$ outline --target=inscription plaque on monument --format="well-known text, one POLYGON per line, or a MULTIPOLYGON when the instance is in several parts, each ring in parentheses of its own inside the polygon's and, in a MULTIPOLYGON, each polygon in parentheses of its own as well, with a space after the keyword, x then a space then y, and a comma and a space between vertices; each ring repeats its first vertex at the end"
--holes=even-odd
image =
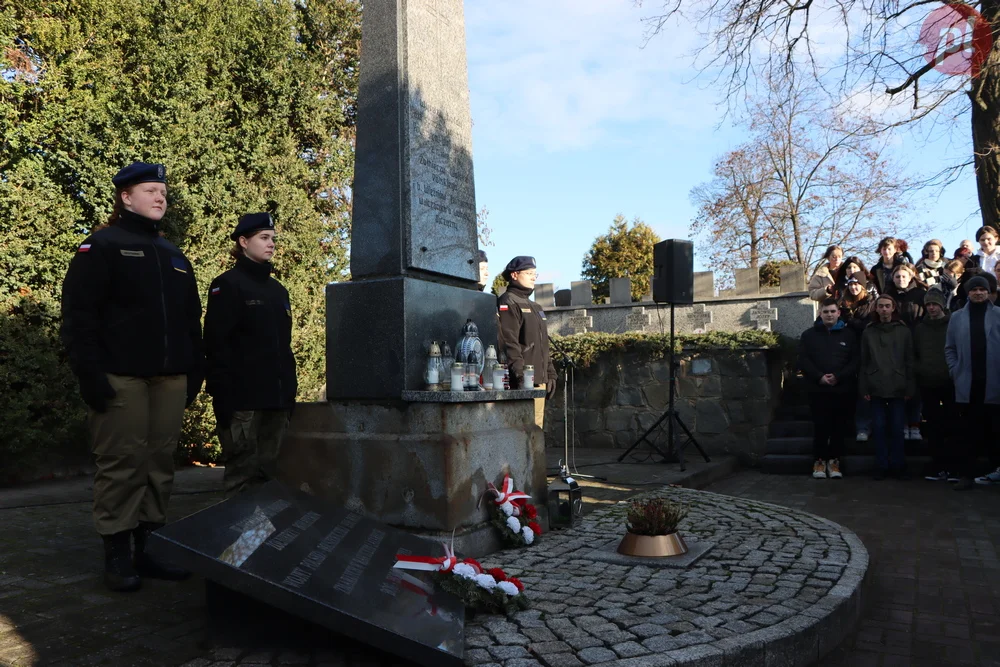
POLYGON ((443 555, 441 546, 336 507, 272 481, 259 490, 229 499, 157 531, 150 540, 151 549, 220 585, 347 636, 429 667, 461 665, 464 651, 464 606, 455 596, 435 590, 429 579, 393 569, 396 553, 443 555))

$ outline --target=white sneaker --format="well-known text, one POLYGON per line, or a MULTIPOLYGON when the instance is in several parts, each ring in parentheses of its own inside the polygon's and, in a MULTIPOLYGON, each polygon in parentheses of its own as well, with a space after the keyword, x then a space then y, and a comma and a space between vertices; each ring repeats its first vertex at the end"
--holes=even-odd
POLYGON ((868 432, 864 431, 858 431, 856 434, 856 441, 860 442, 864 442, 868 441, 869 437, 868 432))
POLYGON ((1000 468, 997 468, 996 470, 983 476, 975 478, 975 483, 983 485, 1000 484, 1000 468))
POLYGON ((827 479, 827 470, 826 463, 823 459, 819 459, 814 462, 812 477, 818 479, 827 479))

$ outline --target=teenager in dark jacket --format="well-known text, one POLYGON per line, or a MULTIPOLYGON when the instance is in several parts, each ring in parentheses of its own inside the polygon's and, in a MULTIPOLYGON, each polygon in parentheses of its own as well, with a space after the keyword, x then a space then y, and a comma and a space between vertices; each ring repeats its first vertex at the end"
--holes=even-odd
POLYGON ((949 446, 944 439, 955 423, 955 393, 945 356, 946 337, 950 316, 945 307, 945 296, 940 289, 930 288, 925 297, 926 317, 914 328, 914 370, 921 397, 921 401, 927 436, 933 458, 931 467, 926 473, 926 479, 935 481, 958 480, 952 477, 954 466, 949 446))
POLYGON ((805 331, 801 336, 799 352, 799 367, 805 377, 814 428, 814 478, 842 478, 839 460, 842 456, 845 433, 849 427, 842 416, 849 413, 853 397, 859 361, 856 335, 840 318, 840 309, 835 299, 830 298, 822 302, 819 317, 813 327, 805 331))
POLYGON ((174 477, 174 458, 185 408, 199 393, 204 373, 201 331, 201 306, 192 265, 179 248, 161 235, 161 221, 167 210, 166 171, 164 165, 136 162, 122 169, 113 179, 116 197, 108 225, 89 236, 78 248, 66 274, 62 298, 62 335, 72 369, 79 379, 82 397, 90 409, 88 424, 97 468, 93 486, 93 520, 105 544, 105 586, 116 591, 136 591, 141 585, 140 577, 183 579, 190 574, 156 561, 145 550, 149 535, 165 523, 174 477))
POLYGON ((881 481, 889 472, 898 475, 900 479, 907 479, 904 455, 905 400, 916 395, 916 385, 913 370, 913 347, 911 331, 899 320, 895 299, 883 294, 876 301, 875 320, 865 329, 861 343, 861 365, 859 375, 859 391, 865 400, 871 401, 873 414, 873 431, 876 447, 877 468, 874 478, 881 481))
MULTIPOLYGON (((856 334, 859 344, 864 330, 869 324, 874 313, 874 306, 877 296, 868 292, 865 286, 857 278, 867 279, 865 274, 856 274, 848 279, 845 294, 840 300, 841 318, 856 334)), ((855 437, 857 441, 864 442, 868 440, 871 432, 872 417, 871 412, 871 404, 858 395, 855 400, 855 409, 854 416, 856 433, 855 437)))
POLYGON ((845 259, 835 275, 835 285, 837 290, 838 298, 842 297, 846 294, 846 290, 849 279, 853 277, 861 283, 866 289, 866 291, 871 292, 871 288, 869 280, 869 273, 863 262, 857 256, 852 256, 845 259))
POLYGON ((208 365, 207 388, 213 399, 218 433, 226 462, 224 484, 227 496, 253 489, 275 477, 280 446, 297 393, 296 364, 291 348, 292 312, 287 290, 271 275, 275 241, 274 221, 268 212, 243 215, 231 237, 236 245, 231 253, 236 259, 235 267, 215 278, 210 286, 205 322, 205 336, 208 365))
POLYGON ((975 266, 968 266, 960 276, 956 293, 952 300, 951 309, 953 313, 958 310, 962 309, 968 302, 967 287, 967 283, 975 277, 980 276, 987 282, 989 294, 995 297, 997 290, 997 279, 995 275, 975 266))
POLYGON ((884 237, 876 248, 880 256, 878 262, 872 267, 869 278, 878 295, 890 293, 892 289, 892 271, 895 266, 905 263, 905 258, 902 253, 897 251, 897 240, 893 237, 884 237))

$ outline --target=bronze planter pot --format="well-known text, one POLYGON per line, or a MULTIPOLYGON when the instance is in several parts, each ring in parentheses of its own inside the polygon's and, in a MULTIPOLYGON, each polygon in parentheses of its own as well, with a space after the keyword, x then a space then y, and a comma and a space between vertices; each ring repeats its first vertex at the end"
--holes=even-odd
POLYGON ((616 552, 626 555, 642 557, 665 557, 685 554, 688 550, 685 542, 678 531, 670 534, 653 536, 637 535, 627 531, 618 547, 616 552))

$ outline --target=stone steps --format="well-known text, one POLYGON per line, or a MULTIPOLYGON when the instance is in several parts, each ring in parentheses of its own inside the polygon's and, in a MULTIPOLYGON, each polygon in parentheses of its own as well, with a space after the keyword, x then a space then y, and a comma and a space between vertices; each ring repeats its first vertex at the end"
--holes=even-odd
MULTIPOLYGON (((760 461, 761 470, 766 473, 773 474, 797 474, 806 475, 811 471, 813 463, 812 454, 766 454, 760 461)), ((865 475, 873 473, 876 467, 875 456, 870 454, 866 455, 852 455, 841 458, 841 469, 845 476, 860 475, 865 475)), ((926 456, 906 456, 907 470, 914 476, 922 473, 924 466, 930 462, 930 458, 926 456)))
MULTIPOLYGON (((769 437, 765 445, 765 455, 771 454, 782 455, 812 455, 813 445, 812 437, 796 436, 798 437, 769 437)), ((861 442, 848 438, 845 442, 845 454, 850 455, 874 455, 874 441, 870 440, 861 442)), ((928 447, 926 441, 905 441, 905 453, 908 457, 928 455, 928 447)))

